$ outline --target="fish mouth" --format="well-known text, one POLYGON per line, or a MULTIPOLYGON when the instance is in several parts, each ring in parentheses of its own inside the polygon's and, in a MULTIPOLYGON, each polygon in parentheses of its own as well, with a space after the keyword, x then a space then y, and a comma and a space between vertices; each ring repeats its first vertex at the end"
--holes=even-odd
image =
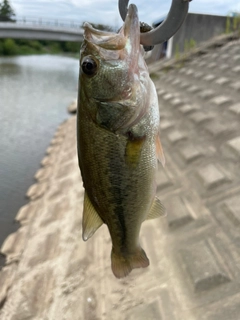
POLYGON ((85 22, 83 26, 84 30, 84 39, 96 49, 98 49, 98 52, 100 48, 107 50, 114 50, 112 51, 126 49, 129 56, 131 54, 131 59, 133 54, 134 54, 135 58, 137 53, 135 50, 136 48, 140 47, 140 25, 138 15, 138 11, 136 5, 130 3, 128 10, 127 16, 123 25, 117 33, 104 31, 96 29, 89 23, 85 22), (134 53, 132 54, 132 50, 134 53))
POLYGON ((140 25, 138 15, 138 11, 136 5, 132 4, 130 4, 126 18, 124 24, 122 28, 125 36, 128 42, 129 39, 130 44, 136 46, 140 47, 140 25))

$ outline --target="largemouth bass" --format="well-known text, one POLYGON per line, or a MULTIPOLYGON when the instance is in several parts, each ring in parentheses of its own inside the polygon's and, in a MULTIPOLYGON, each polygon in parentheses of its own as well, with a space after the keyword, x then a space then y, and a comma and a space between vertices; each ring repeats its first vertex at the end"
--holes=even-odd
POLYGON ((118 33, 112 33, 96 30, 90 24, 85 23, 84 41, 80 53, 80 68, 77 127, 78 154, 83 183, 85 190, 83 214, 83 240, 87 241, 104 222, 108 227, 112 242, 112 249, 111 258, 113 274, 118 278, 126 277, 134 268, 147 267, 150 263, 144 251, 139 244, 139 235, 142 222, 165 214, 164 207, 156 196, 156 181, 157 157, 164 163, 164 157, 159 137, 159 131, 160 119, 157 94, 153 83, 150 79, 140 43, 139 23, 136 5, 130 5, 126 19, 123 26, 118 33))

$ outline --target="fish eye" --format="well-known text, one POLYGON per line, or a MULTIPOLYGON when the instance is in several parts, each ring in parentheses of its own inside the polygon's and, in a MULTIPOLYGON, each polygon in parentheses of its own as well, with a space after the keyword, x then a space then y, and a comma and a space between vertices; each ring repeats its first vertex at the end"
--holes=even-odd
POLYGON ((97 63, 92 57, 88 56, 86 57, 84 57, 82 62, 81 66, 83 73, 85 73, 87 75, 92 76, 96 74, 98 67, 97 63))

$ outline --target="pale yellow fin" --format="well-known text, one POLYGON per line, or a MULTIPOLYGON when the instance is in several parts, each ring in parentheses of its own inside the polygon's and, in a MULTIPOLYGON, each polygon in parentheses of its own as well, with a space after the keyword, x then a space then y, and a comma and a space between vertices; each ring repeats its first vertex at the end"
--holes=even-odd
POLYGON ((165 158, 161 142, 159 134, 158 134, 156 138, 156 154, 158 159, 162 164, 164 168, 165 165, 165 158))
POLYGON ((122 278, 127 276, 133 269, 138 268, 144 268, 149 266, 149 260, 146 254, 142 248, 141 248, 134 254, 132 254, 128 256, 124 256, 119 254, 114 253, 113 249, 111 255, 112 267, 112 271, 116 278, 122 278))
POLYGON ((162 216, 166 216, 166 210, 162 203, 161 202, 156 196, 155 199, 152 205, 148 215, 146 219, 147 220, 158 218, 162 216))
POLYGON ((127 164, 135 168, 138 164, 140 159, 142 149, 144 141, 145 141, 145 137, 141 137, 143 138, 133 139, 135 140, 129 140, 127 143, 125 151, 125 159, 127 164))
POLYGON ((88 197, 86 191, 84 195, 84 200, 83 217, 82 224, 83 230, 82 237, 84 241, 87 241, 103 223, 102 219, 99 216, 88 197))

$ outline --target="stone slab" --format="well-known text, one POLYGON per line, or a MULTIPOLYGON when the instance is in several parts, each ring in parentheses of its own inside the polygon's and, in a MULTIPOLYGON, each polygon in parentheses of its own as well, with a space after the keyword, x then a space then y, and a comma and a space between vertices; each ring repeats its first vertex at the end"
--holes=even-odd
POLYGON ((236 196, 229 199, 227 199, 223 202, 222 207, 229 220, 231 221, 233 226, 235 227, 239 227, 240 225, 240 197, 238 196, 236 196))
POLYGON ((194 77, 198 79, 204 76, 204 73, 202 72, 195 72, 194 75, 194 77))
POLYGON ((228 141, 227 144, 230 148, 236 155, 240 156, 240 138, 239 136, 235 138, 228 141))
POLYGON ((210 290, 223 284, 232 281, 230 276, 225 269, 223 265, 219 262, 215 253, 217 249, 215 248, 213 243, 209 240, 202 240, 186 249, 182 250, 181 255, 186 267, 187 273, 195 292, 199 293, 205 291, 210 290))
POLYGON ((170 102, 171 104, 171 105, 175 106, 179 106, 183 104, 184 103, 181 99, 177 98, 175 98, 170 102))
POLYGON ((208 124, 206 126, 206 130, 214 137, 219 137, 217 136, 223 135, 231 131, 229 130, 232 130, 225 125, 219 122, 215 122, 215 121, 208 124))
POLYGON ((185 105, 179 108, 179 111, 184 114, 188 114, 197 110, 198 110, 198 107, 195 105, 189 104, 185 104, 185 105))
POLYGON ((240 81, 237 81, 233 83, 229 86, 232 88, 236 90, 240 90, 240 81))
POLYGON ((157 174, 156 178, 157 176, 157 191, 160 191, 173 185, 172 181, 171 180, 164 169, 164 168, 159 167, 157 174))
POLYGON ((198 111, 194 113, 189 116, 190 119, 197 124, 201 124, 206 122, 212 119, 212 115, 210 115, 204 112, 198 111))
POLYGON ((240 103, 239 103, 232 105, 229 109, 230 111, 238 115, 240 115, 240 103))
POLYGON ((205 100, 209 99, 214 96, 215 93, 214 90, 210 89, 205 89, 203 90, 198 94, 200 98, 205 99, 205 100))
POLYGON ((212 62, 208 64, 208 68, 212 69, 210 68, 216 68, 217 66, 218 65, 214 62, 212 62))
POLYGON ((160 126, 161 130, 165 130, 170 128, 175 124, 171 121, 167 120, 161 120, 160 122, 160 126))
POLYGON ((28 190, 26 194, 26 196, 30 198, 32 200, 38 199, 39 197, 43 196, 43 195, 46 191, 48 187, 48 184, 45 182, 40 182, 42 183, 37 183, 31 186, 28 190))
POLYGON ((232 99, 230 97, 226 96, 216 96, 218 97, 214 97, 211 101, 212 102, 216 105, 219 106, 227 106, 231 104, 232 103, 232 99))
POLYGON ((216 77, 216 76, 212 74, 209 74, 202 79, 205 81, 209 81, 209 82, 214 80, 216 77))
POLYGON ((197 174, 204 188, 208 189, 209 190, 217 187, 220 186, 228 181, 228 179, 226 176, 216 165, 212 164, 209 164, 204 167, 200 167, 202 168, 198 169, 197 174))
POLYGON ((128 314, 125 319, 128 320, 137 320, 135 319, 142 320, 147 320, 145 319, 154 320, 163 320, 159 309, 159 305, 158 301, 154 301, 156 302, 153 302, 144 306, 138 306, 130 310, 128 314))
POLYGON ((200 87, 196 86, 197 85, 194 85, 190 86, 187 90, 187 92, 191 93, 195 93, 201 90, 200 87))
POLYGON ((188 164, 198 159, 203 156, 202 152, 201 152, 193 146, 192 145, 188 145, 182 148, 181 148, 179 152, 182 157, 187 164, 188 162, 188 164))
POLYGON ((194 220, 192 215, 191 214, 188 210, 184 199, 182 196, 172 196, 170 203, 169 201, 166 207, 167 213, 167 217, 169 228, 175 229, 183 226, 193 221, 194 220))
POLYGON ((9 290, 12 285, 14 278, 14 277, 16 270, 16 266, 17 265, 13 264, 12 265, 4 267, 1 271, 0 274, 0 310, 4 304, 7 297, 8 290, 9 290))
POLYGON ((221 77, 217 79, 216 82, 216 83, 220 85, 224 85, 230 82, 230 79, 225 77, 221 77))
POLYGON ((240 71, 240 66, 236 66, 231 70, 234 72, 239 73, 240 71))
POLYGON ((187 138, 186 134, 178 130, 176 130, 172 131, 172 132, 168 134, 168 138, 171 143, 174 144, 186 139, 187 139, 187 138))
POLYGON ((174 98, 173 94, 169 93, 166 94, 162 96, 163 100, 167 101, 174 98))
POLYGON ((219 68, 222 72, 223 71, 228 70, 229 69, 229 65, 226 63, 222 64, 219 66, 219 68))

